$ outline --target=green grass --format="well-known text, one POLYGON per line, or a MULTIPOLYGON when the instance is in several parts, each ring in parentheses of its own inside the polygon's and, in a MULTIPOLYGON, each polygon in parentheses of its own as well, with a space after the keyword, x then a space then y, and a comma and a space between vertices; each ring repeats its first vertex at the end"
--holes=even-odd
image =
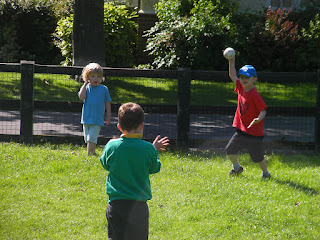
MULTIPOLYGON (((151 176, 153 199, 148 202, 150 210, 150 240, 167 240, 256 239, 320 239, 320 168, 319 155, 268 155, 267 159, 272 179, 262 181, 259 167, 252 162, 247 155, 241 155, 240 160, 245 169, 241 176, 229 177, 230 164, 223 155, 211 155, 207 153, 184 154, 170 151, 161 154, 162 168, 160 173, 151 176)), ((14 143, 0 143, 0 239, 107 239, 105 212, 108 197, 105 193, 105 178, 107 173, 102 167, 97 157, 86 157, 86 150, 84 146, 63 145, 37 145, 30 147, 14 143)), ((100 156, 103 150, 100 146, 97 150, 100 156)))
MULTIPOLYGON (((173 105, 177 104, 177 80, 165 79, 132 78, 108 77, 105 83, 108 87, 113 101, 119 103, 131 101, 137 102, 141 104, 162 104, 173 105)), ((288 107, 316 107, 316 97, 317 87, 316 83, 288 83, 278 84, 258 82, 256 85, 258 90, 264 99, 268 106, 288 107)), ((79 101, 77 94, 82 84, 64 75, 35 74, 35 85, 34 94, 35 100, 58 101, 79 101), (48 84, 44 83, 43 78, 48 84)), ((191 105, 216 106, 234 106, 237 101, 237 97, 234 91, 234 85, 231 81, 226 83, 192 80, 191 85, 191 105)), ((0 85, 0 99, 20 99, 20 74, 12 73, 0 73, 1 84, 0 85)))

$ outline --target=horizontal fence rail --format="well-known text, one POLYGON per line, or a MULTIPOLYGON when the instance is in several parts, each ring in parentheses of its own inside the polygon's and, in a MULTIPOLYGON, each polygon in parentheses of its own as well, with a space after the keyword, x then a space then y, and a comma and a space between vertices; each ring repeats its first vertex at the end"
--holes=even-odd
MULTIPOLYGON (((202 88, 206 90, 205 82, 230 83, 227 71, 193 71, 189 69, 167 70, 150 70, 118 68, 103 68, 108 83, 109 77, 132 78, 132 87, 140 88, 145 87, 148 94, 148 89, 144 84, 135 86, 135 81, 142 81, 138 78, 163 79, 172 79, 176 87, 176 102, 172 104, 162 104, 155 101, 151 103, 140 103, 138 99, 131 99, 142 105, 146 113, 146 131, 143 136, 149 140, 156 134, 169 135, 179 149, 185 149, 194 146, 198 147, 209 145, 216 147, 221 141, 221 146, 229 139, 232 132, 232 121, 236 106, 236 102, 226 105, 215 105, 199 104, 195 106, 192 102, 193 92, 202 88)), ((35 89, 29 87, 35 85, 33 78, 34 74, 48 74, 80 76, 84 66, 61 66, 41 65, 26 61, 19 63, 0 63, 0 73, 21 73, 21 94, 20 99, 10 99, 0 98, 0 118, 5 126, 4 122, 12 122, 12 126, 7 129, 0 130, 0 137, 4 139, 9 136, 19 136, 20 142, 32 143, 34 138, 42 135, 43 137, 70 136, 81 138, 82 129, 80 123, 80 118, 82 102, 78 101, 68 101, 34 100, 33 95, 35 89), (64 122, 62 115, 68 115, 70 124, 64 122), (41 121, 45 122, 48 129, 40 129, 41 121), (77 127, 71 126, 72 122, 77 122, 77 127), (56 126, 60 126, 63 130, 59 130, 56 126), (59 119, 55 123, 54 119, 59 119)), ((279 106, 273 105, 268 108, 265 126, 266 140, 283 143, 292 142, 318 149, 320 139, 319 135, 320 103, 319 97, 320 93, 319 72, 280 73, 262 72, 258 73, 258 82, 274 83, 277 88, 277 84, 304 83, 315 83, 317 93, 314 106, 279 106)), ((108 127, 102 131, 101 139, 107 140, 120 134, 108 127)), ((116 113, 121 102, 112 102, 112 112, 116 113)), ((150 92, 154 91, 157 95, 157 86, 151 86, 150 92)), ((118 121, 114 115, 113 122, 118 121)), ((162 95, 160 89, 158 95, 162 95)), ((267 98, 271 96, 262 96, 267 98)))

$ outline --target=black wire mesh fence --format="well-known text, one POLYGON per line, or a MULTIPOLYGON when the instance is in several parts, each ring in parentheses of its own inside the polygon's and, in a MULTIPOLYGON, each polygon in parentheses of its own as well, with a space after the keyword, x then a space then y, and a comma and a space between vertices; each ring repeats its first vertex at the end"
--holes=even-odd
MULTIPOLYGON (((106 79, 104 83, 109 89, 112 100, 112 121, 110 125, 103 128, 99 139, 101 143, 105 143, 108 139, 119 136, 120 132, 117 128, 117 110, 121 103, 132 101, 141 104, 145 110, 146 114, 144 134, 144 139, 151 140, 157 135, 167 136, 173 141, 181 142, 189 147, 208 149, 223 148, 233 133, 232 123, 238 97, 234 91, 234 84, 229 80, 227 72, 214 72, 192 71, 188 69, 180 69, 176 71, 158 70, 116 69, 106 68, 104 72, 106 79)), ((268 110, 264 125, 265 131, 265 140, 278 146, 283 145, 288 145, 292 148, 314 148, 318 140, 319 108, 319 89, 319 73, 258 73, 259 78, 256 87, 268 106, 268 110)), ((81 75, 82 67, 47 66, 27 63, 33 69, 31 85, 33 85, 32 114, 32 137, 59 138, 68 141, 75 141, 82 142, 82 127, 80 123, 82 102, 78 98, 77 94, 82 84, 81 80, 77 76, 81 75)), ((2 85, 0 96, 0 139, 17 138, 21 139, 21 128, 24 114, 21 109, 23 105, 22 101, 23 87, 21 82, 24 78, 22 64, 0 64, 0 73, 2 85)))

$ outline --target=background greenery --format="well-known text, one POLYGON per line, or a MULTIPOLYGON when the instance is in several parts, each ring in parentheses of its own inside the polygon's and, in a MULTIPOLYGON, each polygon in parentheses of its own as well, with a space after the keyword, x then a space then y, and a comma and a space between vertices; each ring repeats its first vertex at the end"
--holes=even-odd
POLYGON ((229 34, 233 32, 230 20, 234 13, 236 8, 228 1, 195 1, 187 0, 183 1, 177 0, 170 0, 166 1, 160 1, 156 6, 157 15, 160 20, 147 32, 148 44, 146 49, 156 57, 153 64, 157 68, 165 68, 176 69, 179 67, 188 67, 194 69, 211 69, 220 66, 224 63, 221 50, 225 48, 226 44, 225 40, 228 39, 229 34))
MULTIPOLYGON (((194 69, 211 70, 225 70, 225 60, 220 52, 227 46, 233 46, 237 51, 237 62, 241 65, 249 63, 254 65, 258 71, 315 71, 320 68, 320 47, 320 22, 319 18, 320 0, 309 0, 303 8, 293 11, 272 11, 264 8, 260 11, 242 13, 237 11, 237 2, 208 0, 161 0, 156 7, 159 20, 154 27, 145 33, 148 40, 147 51, 154 56, 154 62, 140 67, 165 68, 190 67, 194 69)), ((72 0, 1 0, 0 5, 0 62, 18 62, 22 59, 33 60, 40 64, 59 64, 62 60, 64 64, 71 64, 72 52, 71 30, 72 26, 72 0)), ((121 4, 109 3, 105 6, 106 52, 108 66, 115 67, 134 67, 137 48, 136 11, 121 4)))
MULTIPOLYGON (((108 2, 104 4, 104 25, 105 47, 106 65, 110 67, 132 67, 134 64, 134 57, 138 40, 137 29, 138 27, 134 19, 138 16, 124 5, 117 2, 108 2)), ((59 20, 55 31, 53 35, 54 37, 54 44, 61 50, 61 54, 66 58, 62 63, 64 65, 72 65, 72 41, 73 19, 73 14, 72 14, 59 20)))
POLYGON ((234 47, 237 51, 237 61, 242 65, 250 63, 256 67, 258 71, 316 71, 320 66, 319 60, 320 50, 316 46, 320 44, 319 31, 319 17, 320 1, 310 1, 300 10, 291 11, 291 9, 281 10, 266 9, 259 12, 237 12, 237 5, 228 1, 200 0, 161 0, 156 6, 157 14, 159 21, 146 34, 148 41, 147 50, 156 57, 152 65, 158 68, 167 68, 188 67, 195 69, 221 70, 225 69, 223 56, 220 51, 229 46, 234 47))
MULTIPOLYGON (((241 155, 240 160, 245 169, 241 176, 233 177, 228 176, 231 165, 224 155, 214 155, 209 152, 184 154, 170 151, 159 154, 163 165, 160 173, 151 176, 153 199, 148 202, 150 210, 150 240, 158 240, 221 239, 225 240, 238 239, 273 239, 277 240, 292 239, 320 239, 320 188, 318 181, 320 176, 319 155, 282 155, 272 154, 266 156, 272 177, 269 181, 262 180, 260 168, 251 161, 248 155, 241 155)), ((85 146, 63 145, 39 145, 27 146, 15 143, 0 143, 0 239, 107 239, 105 212, 108 198, 105 192, 105 178, 107 173, 102 167, 97 157, 87 157, 85 146)), ((102 147, 98 147, 97 152, 101 156, 102 147)))
POLYGON ((59 54, 59 50, 52 43, 51 35, 55 29, 58 17, 54 11, 54 5, 56 1, 30 1, 8 0, 2 0, 0 3, 0 62, 20 62, 20 60, 34 60, 38 63, 48 64, 53 63, 57 64, 63 59, 59 54))

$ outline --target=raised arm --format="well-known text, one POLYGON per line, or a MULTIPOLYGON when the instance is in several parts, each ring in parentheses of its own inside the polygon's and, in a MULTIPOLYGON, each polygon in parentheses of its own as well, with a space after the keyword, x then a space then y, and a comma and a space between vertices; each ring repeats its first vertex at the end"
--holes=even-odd
POLYGON ((229 62, 229 76, 231 80, 232 80, 235 84, 238 78, 237 77, 237 72, 235 66, 235 57, 232 58, 228 60, 229 62))
POLYGON ((78 93, 79 99, 83 101, 84 99, 85 101, 86 95, 86 87, 88 83, 88 81, 85 81, 81 88, 80 87, 80 91, 78 93))

